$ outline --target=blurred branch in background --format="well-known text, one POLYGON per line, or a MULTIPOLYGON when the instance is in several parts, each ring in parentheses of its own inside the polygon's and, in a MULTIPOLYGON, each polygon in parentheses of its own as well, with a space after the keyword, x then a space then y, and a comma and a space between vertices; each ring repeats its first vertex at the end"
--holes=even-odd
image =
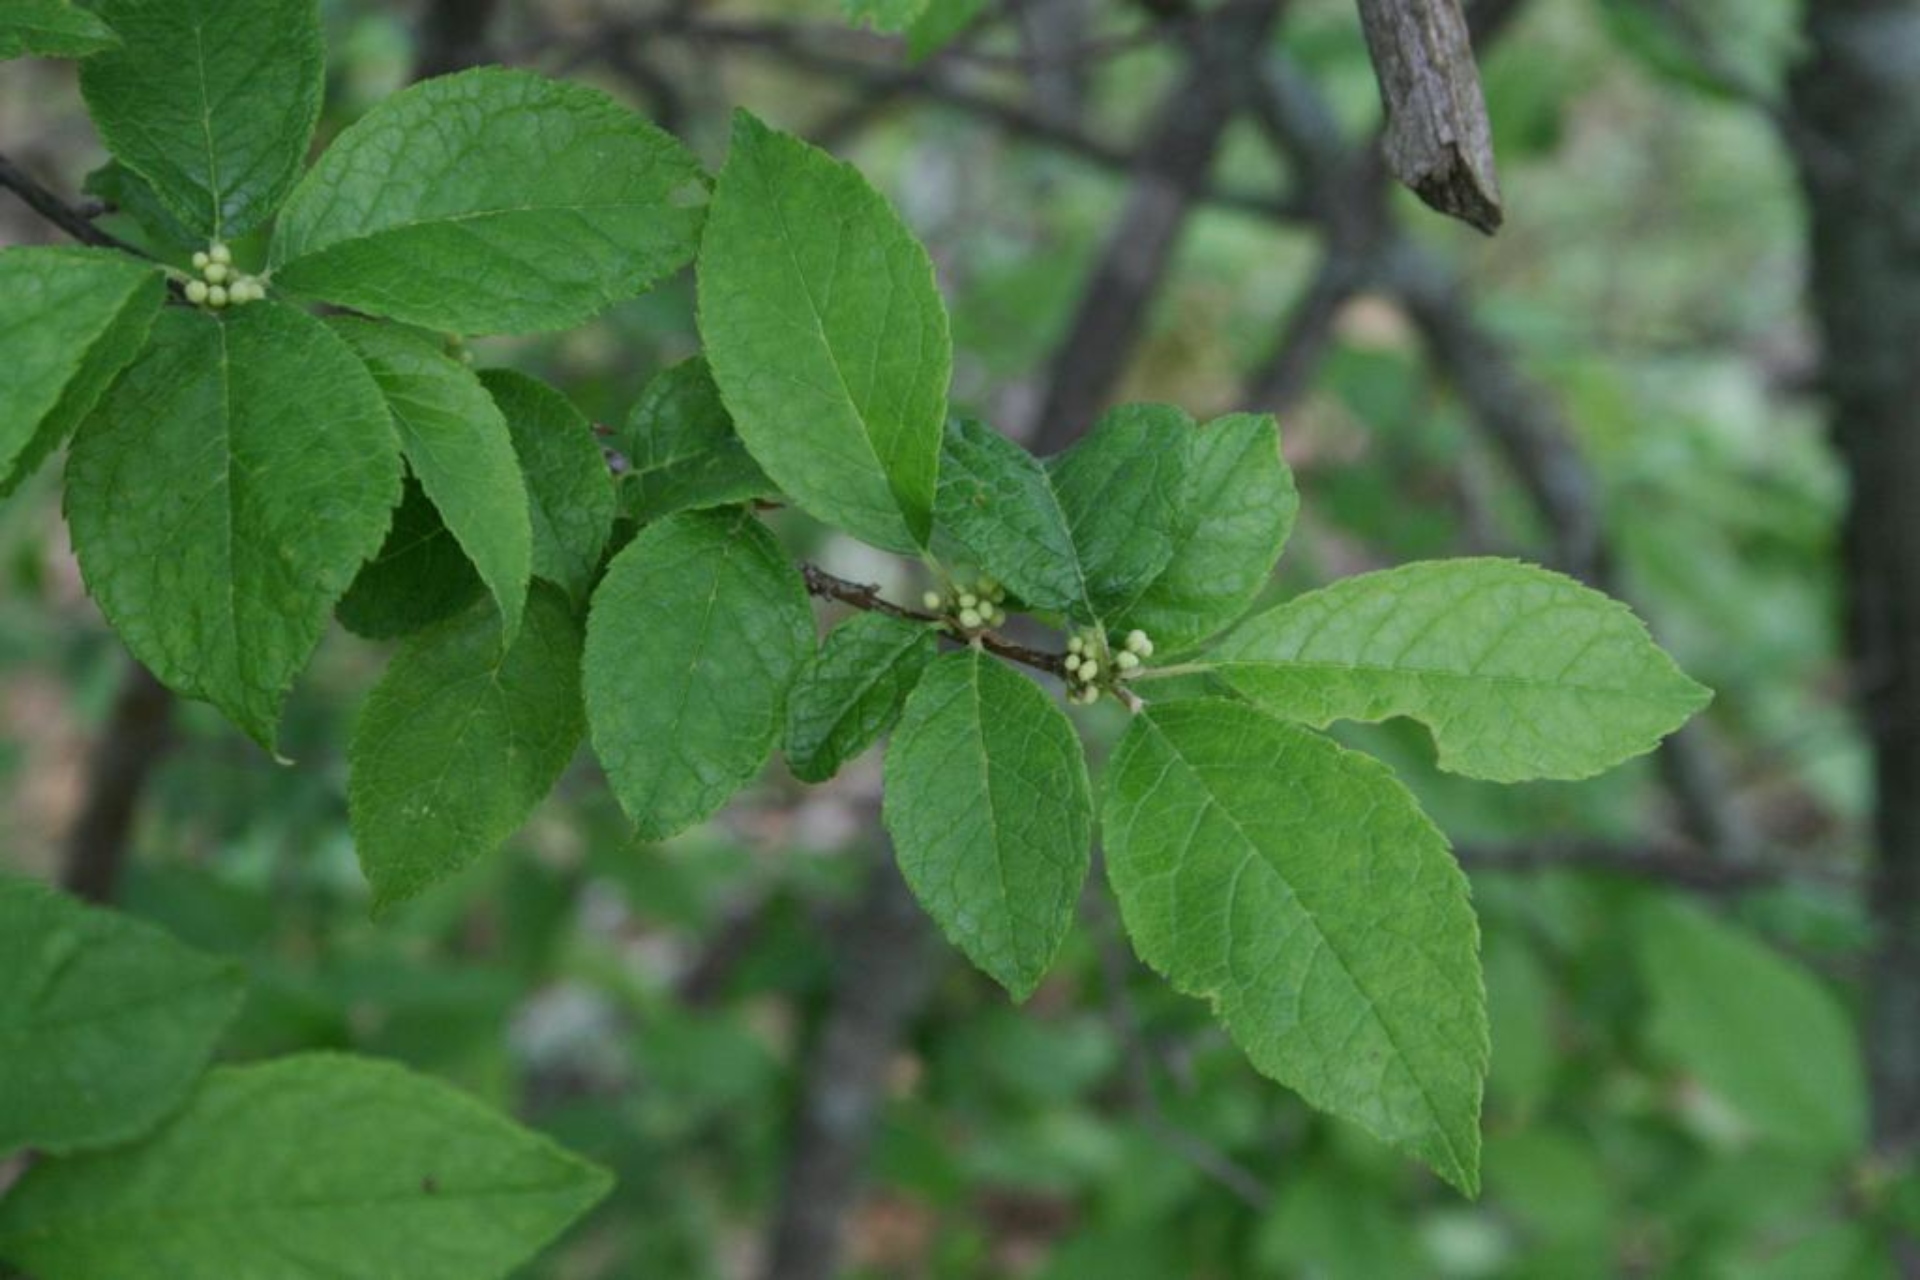
POLYGON ((1079 436, 1108 401, 1127 367, 1189 215, 1211 171, 1224 131, 1243 100, 1243 87, 1284 8, 1283 0, 1231 0, 1191 33, 1187 70, 1162 99, 1133 162, 1126 200, 1082 289, 1068 333, 1053 355, 1037 423, 1015 432, 1041 453, 1057 452, 1079 436))
POLYGON ((941 940, 894 866, 891 848, 882 841, 871 854, 872 867, 862 899, 837 932, 835 986, 803 1074, 779 1202, 770 1231, 767 1280, 829 1280, 838 1273, 846 1221, 858 1197, 878 1115, 887 1092, 888 1072, 899 1052, 908 1025, 922 1007, 944 961, 941 940))
POLYGON ((67 835, 62 860, 62 884, 78 896, 96 902, 112 901, 130 852, 130 839, 138 805, 152 772, 165 755, 172 739, 171 724, 175 696, 138 663, 129 660, 110 714, 94 744, 87 761, 81 807, 67 835))
MULTIPOLYGON (((1823 384, 1832 408, 1833 436, 1852 484, 1842 540, 1855 697, 1873 751, 1876 861, 1869 900, 1876 935, 1869 990, 1869 1055, 1876 1145, 1895 1161, 1920 1153, 1920 505, 1920 291, 1920 222, 1914 204, 1920 173, 1920 11, 1910 3, 1809 4, 1803 25, 1809 54, 1790 80, 1792 108, 1801 128, 1818 142, 1794 147, 1811 216, 1811 295, 1824 340, 1823 384)), ((1908 1228, 1902 1274, 1920 1277, 1920 1237, 1908 1228)))

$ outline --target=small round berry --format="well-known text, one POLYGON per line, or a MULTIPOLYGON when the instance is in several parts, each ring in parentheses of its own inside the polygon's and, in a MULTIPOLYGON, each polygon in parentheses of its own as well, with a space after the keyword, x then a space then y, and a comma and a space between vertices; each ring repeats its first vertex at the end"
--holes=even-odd
POLYGON ((976 608, 980 602, 974 594, 967 592, 962 592, 958 597, 958 603, 961 609, 969 609, 976 608))
POLYGON ((1101 668, 1096 660, 1088 659, 1082 662, 1079 674, 1084 681, 1091 683, 1099 678, 1101 668))
POLYGON ((208 297, 209 289, 204 281, 194 280, 186 283, 185 288, 185 294, 189 302, 197 305, 205 303, 208 297))
POLYGON ((207 255, 213 264, 226 265, 231 262, 231 254, 227 245, 217 241, 211 244, 207 255))
POLYGON ((204 270, 210 263, 211 259, 206 251, 195 251, 191 257, 192 264, 196 270, 204 270))
POLYGON ((1115 663, 1120 671, 1127 672, 1137 669, 1140 665, 1140 659, 1133 651, 1123 651, 1115 656, 1115 663))
POLYGON ((1077 671, 1083 662, 1079 654, 1069 653, 1064 660, 1065 669, 1070 672, 1077 671))
POLYGON ((225 307, 229 301, 228 291, 221 285, 216 284, 209 286, 207 292, 207 304, 216 309, 225 307))
POLYGON ((964 607, 959 611, 958 619, 962 627, 969 630, 978 629, 982 624, 982 617, 974 608, 964 607))
POLYGON ((1072 636, 1068 642, 1068 649, 1071 654, 1082 654, 1085 650, 1085 642, 1080 636, 1072 636))
POLYGON ((922 601, 925 608, 930 611, 938 611, 942 609, 944 602, 942 597, 938 592, 928 591, 923 594, 922 601))
POLYGON ((1008 616, 1004 610, 996 605, 992 609, 989 616, 989 621, 992 626, 998 627, 1005 624, 1008 616))
POLYGON ((1135 628, 1126 635, 1124 643, 1126 649, 1137 654, 1144 654, 1151 651, 1151 644, 1144 631, 1135 628))
POLYGON ((210 283, 219 284, 227 280, 229 273, 229 268, 224 264, 217 262, 212 262, 204 269, 203 274, 210 283))

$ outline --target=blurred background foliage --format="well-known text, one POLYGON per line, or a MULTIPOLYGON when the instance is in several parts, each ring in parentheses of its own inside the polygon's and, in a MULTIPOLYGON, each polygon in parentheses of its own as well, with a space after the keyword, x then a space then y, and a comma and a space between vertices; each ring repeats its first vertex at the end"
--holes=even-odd
MULTIPOLYGON (((1350 735, 1393 760, 1463 851, 1546 851, 1474 867, 1496 1046, 1486 1108, 1486 1192, 1477 1204, 1256 1076, 1197 1005, 1138 972, 1097 897, 1048 983, 1025 1009, 945 955, 889 1064, 867 1183, 848 1220, 845 1273, 856 1276, 1187 1277, 1872 1277, 1891 1274, 1889 1231, 1920 1216, 1920 1191, 1869 1155, 1860 1032, 1867 754, 1846 707, 1833 553, 1844 485, 1808 385, 1816 358, 1803 305, 1806 229, 1793 165, 1766 110, 1796 52, 1797 4, 1748 0, 1689 7, 1719 36, 1710 65, 1659 3, 1541 0, 1524 7, 1482 64, 1508 201, 1507 229, 1485 240, 1395 194, 1393 219, 1466 282, 1476 318, 1556 407, 1592 472, 1616 579, 1687 670, 1719 691, 1703 731, 1721 766, 1720 795, 1777 873, 1690 886, 1554 862, 1555 848, 1665 846, 1683 825, 1651 761, 1585 784, 1496 788, 1439 776, 1424 735, 1391 725, 1350 735)), ((138 809, 119 905, 249 967, 253 994, 222 1052, 235 1059, 331 1045, 399 1058, 457 1081, 617 1170, 617 1194, 527 1274, 563 1278, 754 1275, 789 1163, 808 1047, 836 996, 834 937, 860 895, 875 841, 878 770, 871 756, 828 787, 805 789, 775 769, 706 829, 663 846, 636 845, 586 754, 504 854, 375 926, 346 831, 343 742, 387 651, 335 630, 291 705, 279 768, 201 706, 185 706, 138 809)), ((1029 431, 1056 351, 1126 193, 1128 174, 877 82, 934 68, 983 96, 1055 102, 1097 137, 1134 137, 1179 73, 1179 51, 1127 4, 1077 4, 1082 58, 1027 57, 1019 6, 987 6, 984 26, 914 72, 893 44, 851 30, 834 0, 694 5, 711 22, 800 28, 880 79, 798 65, 751 42, 611 38, 639 6, 536 0, 494 14, 492 56, 593 82, 669 123, 717 166, 734 103, 833 147, 887 191, 932 250, 955 321, 955 399, 1014 431, 1029 431)), ((1316 375, 1281 420, 1304 511, 1274 595, 1409 558, 1491 551, 1544 555, 1552 533, 1394 298, 1363 288, 1338 308, 1316 375)), ((56 476, 0 507, 0 859, 51 877, 126 662, 81 589, 59 522, 56 476)), ((1229 410, 1315 276, 1320 233, 1218 204, 1195 208, 1116 394, 1229 410)), ((600 421, 618 423, 652 374, 698 349, 685 276, 574 333, 478 343, 477 359, 548 376, 600 421)), ((24 62, 0 74, 0 149, 71 193, 106 158, 86 123, 70 67, 24 62)), ((324 138, 409 80, 421 56, 414 7, 325 0, 332 59, 324 138)), ((1376 126, 1379 101, 1350 0, 1296 0, 1274 42, 1356 140, 1376 126)), ((1212 170, 1218 187, 1282 197, 1290 172, 1251 120, 1235 121, 1212 170)), ((913 587, 856 549, 791 520, 781 532, 839 573, 913 587)), ((49 238, 19 205, 0 200, 0 243, 49 238)))

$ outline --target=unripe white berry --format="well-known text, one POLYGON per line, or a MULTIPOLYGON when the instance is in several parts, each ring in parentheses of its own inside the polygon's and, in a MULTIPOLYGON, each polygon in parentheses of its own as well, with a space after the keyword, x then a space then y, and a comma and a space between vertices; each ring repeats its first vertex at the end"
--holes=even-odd
POLYGON ((1135 629, 1128 633, 1125 639, 1125 648, 1134 653, 1144 656, 1151 653, 1151 643, 1143 630, 1135 629))
POLYGON ((1094 660, 1088 659, 1082 662, 1079 674, 1084 681, 1091 683, 1099 678, 1100 672, 1099 664, 1094 660))
POLYGON ((207 283, 197 280, 187 282, 185 286, 185 294, 189 302, 198 305, 207 301, 209 291, 207 283))
POLYGON ((1123 672, 1135 670, 1140 666, 1140 659, 1133 651, 1121 651, 1115 658, 1116 665, 1123 672))
POLYGON ((225 265, 231 263, 231 254, 227 245, 217 241, 211 244, 207 255, 213 264, 225 265))
POLYGON ((939 611, 943 606, 943 598, 938 592, 928 591, 923 594, 922 601, 925 608, 930 611, 939 611))
POLYGON ((212 262, 204 269, 203 274, 210 283, 218 284, 224 282, 228 278, 229 270, 227 266, 219 262, 212 262))
POLYGON ((1078 654, 1070 653, 1065 658, 1064 665, 1067 671, 1072 672, 1077 671, 1081 665, 1082 659, 1078 654))
POLYGON ((958 604, 963 609, 970 609, 975 608, 979 605, 979 600, 973 593, 963 592, 958 597, 958 604))
POLYGON ((191 260, 195 270, 204 270, 211 261, 207 252, 197 251, 192 254, 191 260))
POLYGON ((207 294, 207 304, 216 309, 225 307, 229 301, 228 291, 221 285, 215 284, 208 287, 207 294))
POLYGON ((963 607, 960 611, 958 617, 962 627, 970 630, 979 628, 982 623, 981 615, 974 609, 963 607))
POLYGON ((1004 609, 995 606, 991 611, 989 617, 990 624, 996 627, 1004 625, 1007 620, 1007 615, 1004 609))
POLYGON ((1082 638, 1078 636, 1072 636, 1068 642, 1068 648, 1069 652, 1076 655, 1084 652, 1085 648, 1085 644, 1082 638))

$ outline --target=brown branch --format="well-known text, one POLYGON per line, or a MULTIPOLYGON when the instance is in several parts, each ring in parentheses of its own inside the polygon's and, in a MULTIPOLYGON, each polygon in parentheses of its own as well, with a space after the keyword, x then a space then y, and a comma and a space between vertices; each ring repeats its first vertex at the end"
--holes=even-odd
POLYGON ((766 1280, 828 1280, 837 1273, 845 1221, 856 1200, 877 1117, 886 1092, 887 1073, 912 1018, 923 1005, 945 960, 935 930, 899 875, 889 848, 878 848, 863 900, 837 931, 837 980, 830 1007, 806 1067, 782 1189, 772 1228, 766 1280))
MULTIPOLYGON (((609 58, 608 51, 618 42, 674 39, 695 45, 706 44, 780 62, 879 98, 910 97, 975 118, 1008 135, 1043 145, 1104 169, 1125 172, 1134 168, 1135 150, 1097 138, 1073 124, 981 91, 953 75, 953 68, 936 58, 917 68, 904 70, 843 52, 844 40, 828 46, 808 25, 776 22, 742 22, 666 16, 601 27, 589 39, 558 45, 562 69, 609 58)), ((1277 221, 1296 222, 1306 217, 1303 209, 1283 197, 1208 181, 1195 194, 1202 202, 1277 221)))
POLYGON ((81 809, 68 833, 63 853, 62 879, 66 889, 89 901, 107 902, 113 899, 129 850, 129 838, 138 801, 152 772, 170 745, 173 695, 139 663, 130 663, 110 715, 89 756, 81 809))
POLYGON ((1491 235, 1503 218, 1494 160, 1491 131, 1461 0, 1359 0, 1358 8, 1388 121, 1383 150, 1392 174, 1434 209, 1462 220, 1491 235))
POLYGON ((1552 840, 1512 845, 1466 845, 1455 848, 1456 858, 1468 871, 1530 873, 1567 869, 1614 874, 1711 895, 1739 894, 1790 883, 1826 885, 1838 889, 1857 888, 1857 878, 1840 868, 1810 864, 1797 865, 1778 860, 1732 860, 1678 847, 1623 845, 1597 841, 1552 840))
POLYGON ((0 155, 0 187, 13 191, 25 204, 75 240, 90 246, 115 249, 143 258, 151 258, 145 252, 96 226, 81 210, 63 199, 39 182, 4 155, 0 155))
POLYGON ((1242 87, 1284 6, 1284 0, 1232 0, 1192 32, 1192 51, 1185 72, 1164 98, 1133 165, 1128 201, 1109 231, 1103 252, 1083 289, 1067 336, 1055 351, 1047 377, 1047 390, 1031 440, 1037 452, 1057 452, 1084 431, 1118 384, 1147 321, 1150 301, 1159 291, 1188 218, 1207 182, 1220 142, 1243 97, 1242 87))
MULTIPOLYGON (((830 573, 810 563, 801 565, 801 572, 809 593, 817 597, 832 599, 866 611, 881 613, 908 621, 952 627, 947 619, 937 615, 900 606, 882 598, 878 585, 857 583, 830 573)), ((1036 649, 1005 640, 989 631, 974 637, 982 648, 1001 657, 1062 678, 1066 676, 1065 655, 1036 649)), ((948 629, 944 637, 959 643, 969 643, 968 635, 948 629)))

